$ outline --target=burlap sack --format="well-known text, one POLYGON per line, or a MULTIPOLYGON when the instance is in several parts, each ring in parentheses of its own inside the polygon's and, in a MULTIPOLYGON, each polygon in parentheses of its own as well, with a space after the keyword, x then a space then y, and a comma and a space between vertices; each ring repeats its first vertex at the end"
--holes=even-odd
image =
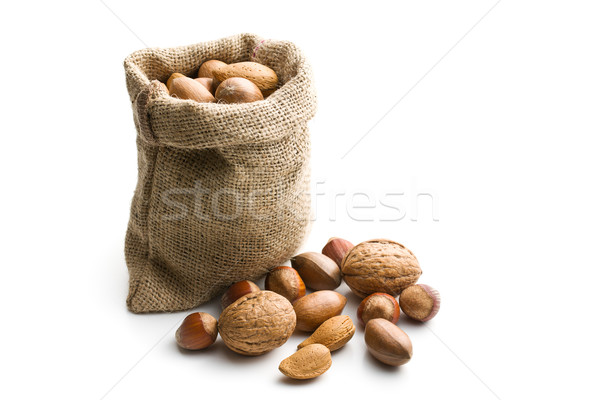
POLYGON ((125 59, 126 82, 132 103, 137 131, 138 165, 138 183, 133 197, 124 252, 131 279, 127 305, 132 312, 172 311, 189 309, 206 302, 235 282, 246 279, 255 280, 291 257, 307 234, 310 220, 309 171, 309 138, 307 123, 315 114, 316 102, 311 71, 303 55, 295 45, 287 41, 263 40, 256 35, 242 34, 214 41, 167 49, 145 49, 132 54, 125 59), (226 62, 255 61, 271 67, 280 79, 280 88, 264 101, 233 105, 200 103, 170 97, 158 81, 164 81, 175 71, 194 77, 201 63, 210 59, 218 59, 226 62))

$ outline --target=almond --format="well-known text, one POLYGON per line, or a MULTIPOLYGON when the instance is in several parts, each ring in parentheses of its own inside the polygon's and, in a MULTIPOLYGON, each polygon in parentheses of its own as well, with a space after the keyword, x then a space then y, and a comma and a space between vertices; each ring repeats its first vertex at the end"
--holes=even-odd
POLYGON ((222 82, 229 78, 235 77, 239 77, 247 79, 253 82, 259 89, 263 90, 276 89, 278 82, 278 78, 275 72, 271 68, 255 62, 240 62, 219 67, 213 71, 213 77, 222 82))
POLYGON ((278 369, 285 375, 294 379, 311 379, 320 376, 330 368, 332 362, 329 349, 323 345, 319 344, 311 344, 299 350, 281 362, 278 369))
POLYGON ((298 345, 298 349, 317 343, 326 346, 330 351, 334 351, 344 346, 353 336, 355 332, 355 327, 350 316, 337 316, 329 319, 318 327, 311 336, 298 345))

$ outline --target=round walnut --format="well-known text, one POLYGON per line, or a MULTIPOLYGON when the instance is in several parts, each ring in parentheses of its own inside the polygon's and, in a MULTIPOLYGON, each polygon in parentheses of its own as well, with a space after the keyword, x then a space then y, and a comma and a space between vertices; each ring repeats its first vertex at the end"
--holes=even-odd
POLYGON ((384 239, 378 239, 362 242, 351 249, 342 261, 342 269, 343 279, 355 294, 363 298, 375 292, 381 292, 396 296, 405 288, 415 283, 418 279, 422 272, 418 262, 412 252, 399 243, 384 239))
POLYGON ((294 331, 296 324, 296 315, 290 302, 279 294, 269 291, 261 291, 248 294, 240 298, 223 310, 218 321, 218 331, 225 344, 233 351, 243 355, 261 355, 284 344, 294 331))

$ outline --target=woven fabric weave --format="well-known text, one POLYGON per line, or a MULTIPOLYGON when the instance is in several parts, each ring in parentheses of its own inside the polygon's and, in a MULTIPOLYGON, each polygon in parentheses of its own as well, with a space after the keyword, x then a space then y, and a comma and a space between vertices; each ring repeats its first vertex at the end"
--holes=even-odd
POLYGON ((310 227, 309 164, 310 143, 307 123, 316 113, 316 100, 311 69, 301 51, 288 41, 266 40, 251 34, 241 34, 227 38, 183 47, 143 49, 132 54, 125 59, 126 82, 132 104, 137 132, 138 164, 138 182, 134 193, 125 243, 125 253, 129 276, 128 308, 135 313, 190 309, 208 301, 222 292, 231 284, 244 279, 256 280, 291 257, 301 244, 310 227), (161 84, 175 71, 194 77, 203 61, 216 59, 228 62, 255 61, 268 66, 276 72, 280 81, 278 89, 265 100, 243 104, 200 103, 170 97, 161 84))

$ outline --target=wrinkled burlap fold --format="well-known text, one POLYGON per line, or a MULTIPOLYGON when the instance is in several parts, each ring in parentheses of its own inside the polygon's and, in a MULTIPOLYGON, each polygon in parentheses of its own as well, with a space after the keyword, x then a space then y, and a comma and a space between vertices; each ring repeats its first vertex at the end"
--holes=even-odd
POLYGON ((137 134, 138 162, 138 182, 133 198, 125 245, 125 254, 130 277, 127 305, 132 312, 174 311, 189 309, 208 301, 233 283, 244 279, 257 280, 270 269, 289 259, 301 244, 310 227, 309 164, 310 144, 307 123, 316 113, 316 101, 311 70, 300 50, 291 42, 263 39, 251 34, 241 34, 219 40, 168 49, 152 48, 138 51, 127 57, 124 64, 127 86, 132 103, 137 134), (276 72, 280 80, 279 89, 263 101, 234 105, 201 103, 171 98, 158 81, 164 81, 175 71, 194 77, 202 62, 211 59, 228 62, 255 61, 268 66, 276 72))

